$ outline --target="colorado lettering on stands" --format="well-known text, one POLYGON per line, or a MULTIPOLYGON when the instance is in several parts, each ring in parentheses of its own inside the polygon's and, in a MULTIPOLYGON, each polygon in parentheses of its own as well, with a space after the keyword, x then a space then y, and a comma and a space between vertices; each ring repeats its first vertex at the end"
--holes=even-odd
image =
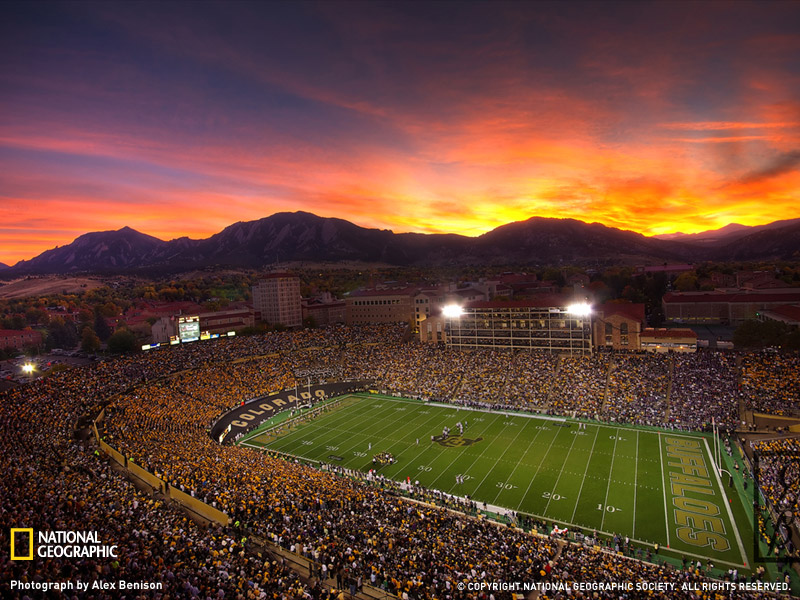
POLYGON ((232 428, 245 428, 249 427, 257 420, 264 420, 264 416, 270 416, 276 412, 297 405, 300 400, 309 400, 313 397, 319 399, 324 398, 325 392, 320 389, 316 389, 313 393, 303 392, 297 396, 293 394, 289 394, 284 398, 280 397, 258 403, 253 407, 237 415, 238 419, 231 422, 232 428))

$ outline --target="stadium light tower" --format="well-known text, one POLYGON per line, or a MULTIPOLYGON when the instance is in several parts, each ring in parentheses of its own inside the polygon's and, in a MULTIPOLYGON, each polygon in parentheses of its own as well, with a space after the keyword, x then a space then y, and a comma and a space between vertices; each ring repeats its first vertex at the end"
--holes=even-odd
POLYGON ((442 311, 442 315, 446 318, 450 319, 459 317, 464 313, 463 309, 460 305, 454 304, 443 306, 442 311))
POLYGON ((579 316, 583 317, 588 316, 592 314, 592 308, 590 304, 583 302, 585 303, 574 303, 567 306, 567 313, 575 316, 579 316))

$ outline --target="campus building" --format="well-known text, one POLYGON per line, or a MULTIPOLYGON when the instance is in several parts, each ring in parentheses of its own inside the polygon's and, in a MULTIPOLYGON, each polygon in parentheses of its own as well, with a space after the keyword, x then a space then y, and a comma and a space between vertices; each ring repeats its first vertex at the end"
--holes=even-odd
POLYGON ((785 305, 800 302, 800 290, 796 288, 784 288, 782 289, 772 289, 767 292, 734 290, 730 291, 686 292, 672 292, 665 294, 662 302, 665 318, 669 323, 738 325, 747 320, 757 319, 760 313, 785 305))
POLYGON ((253 305, 261 320, 273 325, 282 325, 286 327, 300 327, 302 323, 302 313, 300 287, 300 281, 298 276, 284 272, 274 272, 264 276, 256 285, 252 286, 253 305))
POLYGON ((316 297, 302 300, 302 316, 303 320, 309 319, 313 322, 315 326, 326 326, 346 322, 346 303, 342 300, 335 299, 328 291, 316 297))
POLYGON ((489 292, 486 286, 479 285, 462 288, 451 286, 422 290, 414 296, 415 324, 419 328, 423 322, 432 316, 440 314, 443 307, 452 304, 462 305, 466 303, 489 299, 489 292))
POLYGON ((415 318, 414 305, 414 298, 418 291, 418 287, 403 285, 384 285, 373 288, 367 288, 356 290, 350 293, 345 300, 346 308, 346 321, 348 325, 357 324, 413 322, 415 318))
POLYGON ((595 348, 636 351, 641 349, 641 333, 643 324, 645 320, 645 304, 633 303, 613 303, 609 302, 594 308, 592 316, 595 348))
POLYGON ((684 353, 697 351, 697 335, 692 329, 656 329, 646 328, 641 333, 641 350, 659 353, 674 352, 684 353))
POLYGON ((794 329, 800 329, 800 304, 782 305, 759 313, 758 318, 762 321, 775 321, 783 323, 794 329))
POLYGON ((42 343, 42 333, 29 329, 19 330, 0 329, 0 349, 8 349, 12 348, 20 350, 29 347, 39 347, 42 343))

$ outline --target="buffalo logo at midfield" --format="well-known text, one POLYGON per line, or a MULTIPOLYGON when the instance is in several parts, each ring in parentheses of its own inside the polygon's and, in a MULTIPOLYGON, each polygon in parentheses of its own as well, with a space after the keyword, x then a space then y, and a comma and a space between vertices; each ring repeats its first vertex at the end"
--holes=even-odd
POLYGON ((443 446, 452 448, 457 447, 469 446, 482 441, 483 438, 471 439, 463 437, 459 435, 450 435, 448 436, 434 436, 432 440, 433 441, 443 446))

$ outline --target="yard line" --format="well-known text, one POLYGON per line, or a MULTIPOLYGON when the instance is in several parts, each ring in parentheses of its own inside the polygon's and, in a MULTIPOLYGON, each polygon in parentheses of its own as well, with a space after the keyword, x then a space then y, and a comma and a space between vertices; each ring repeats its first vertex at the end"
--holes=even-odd
MULTIPOLYGON (((533 513, 527 513, 523 512, 523 514, 532 516, 538 519, 546 520, 571 527, 575 527, 576 524, 533 513)), ((723 564, 729 566, 740 568, 747 568, 747 564, 742 564, 721 560, 712 560, 716 564, 723 564)), ((630 538, 631 541, 644 546, 655 547, 655 543, 649 541, 630 538)), ((702 555, 696 554, 687 551, 680 553, 686 556, 701 559, 708 559, 708 555, 702 555)), ((613 537, 614 533, 605 531, 598 529, 594 529, 598 533, 609 537, 613 537)), ((592 529, 589 527, 583 527, 587 529, 592 529)))
MULTIPOLYGON (((448 465, 433 481, 428 488, 434 490, 433 486, 444 474, 452 465, 455 462, 463 456, 461 454, 457 454, 453 461, 451 461, 448 465)), ((476 457, 467 469, 465 469, 465 473, 482 457, 485 452, 491 445, 491 444, 487 442, 480 454, 476 457)), ((484 433, 490 429, 502 415, 496 415, 494 420, 482 429, 480 433, 484 433)), ((475 488, 476 491, 479 488, 475 488)))
POLYGON ((437 402, 426 402, 427 405, 444 407, 453 409, 454 408, 460 411, 472 411, 491 414, 498 414, 507 416, 543 420, 553 422, 565 423, 568 420, 564 417, 552 416, 535 413, 496 410, 471 407, 447 403, 437 402))
MULTIPOLYGON (((308 448, 318 448, 330 443, 340 437, 342 433, 348 433, 351 437, 360 433, 350 431, 346 428, 340 430, 337 425, 347 423, 352 419, 351 411, 356 405, 344 407, 340 411, 335 411, 329 415, 324 415, 310 421, 294 431, 278 437, 265 447, 285 452, 287 448, 293 447, 298 441, 308 437, 313 438, 314 444, 308 448), (319 425, 319 420, 327 417, 333 420, 323 427, 319 425)), ((377 408, 373 405, 368 407, 360 415, 370 414, 377 411, 377 413, 387 412, 387 416, 379 418, 376 422, 381 422, 389 418, 389 412, 383 408, 377 408)), ((303 456, 306 452, 292 452, 303 456)))
MULTIPOLYGON (((328 445, 339 445, 350 440, 346 450, 339 449, 335 451, 343 457, 360 446, 368 452, 368 445, 376 436, 378 440, 391 439, 380 435, 381 432, 394 426, 400 417, 395 416, 391 406, 387 407, 380 400, 367 397, 359 397, 359 402, 328 415, 324 415, 307 423, 303 428, 272 441, 268 448, 286 452, 287 450, 295 447, 298 441, 307 438, 312 438, 315 444, 298 448, 290 453, 302 456, 307 456, 328 445), (353 430, 345 426, 353 420, 353 410, 357 410, 360 420, 368 414, 373 428, 369 431, 353 430), (326 417, 332 420, 326 422, 326 417)), ((351 461, 354 456, 350 456, 346 461, 351 461)))
POLYGON ((636 496, 638 485, 638 460, 639 438, 639 432, 640 431, 636 430, 636 439, 635 462, 634 489, 634 495, 633 518, 633 529, 631 537, 635 537, 635 529, 636 521, 635 523, 636 507, 636 496))
POLYGON ((569 448, 562 464, 562 467, 560 471, 557 479, 554 485, 547 503, 543 512, 546 514, 553 495, 560 479, 563 474, 564 468, 575 442, 578 438, 577 432, 571 432, 576 434, 573 436, 573 440, 569 448))
MULTIPOLYGON (((429 446, 421 444, 420 445, 421 450, 415 455, 413 459, 405 461, 410 465, 415 463, 419 457, 429 450, 429 446)), ((431 411, 432 415, 430 416, 418 426, 416 426, 420 428, 427 425, 431 420, 437 419, 442 416, 435 411, 431 411)), ((394 442, 396 443, 400 443, 404 442, 405 438, 404 436, 400 441, 394 442)), ((399 480, 391 478, 396 481, 403 481, 406 479, 399 480)), ((390 448, 394 448, 394 444, 390 447, 390 448)))
MULTIPOLYGON (((271 432, 282 427, 292 421, 292 416, 280 423, 276 423, 272 426, 262 431, 249 434, 242 438, 237 444, 238 445, 255 440, 265 435, 272 435, 271 432)), ((363 401, 360 399, 355 399, 357 401, 345 406, 329 405, 335 413, 343 412, 354 405, 363 401)), ((291 437, 298 433, 298 430, 293 431, 277 435, 275 440, 269 443, 274 443, 277 439, 283 439, 291 437)), ((313 419, 313 421, 324 418, 328 416, 324 411, 323 414, 313 419)), ((351 395, 344 398, 342 398, 339 404, 350 398, 355 398, 357 397, 351 395)), ((278 414, 282 414, 283 412, 287 412, 292 409, 286 409, 275 414, 272 418, 278 414)))
MULTIPOLYGON (((587 463, 584 474, 575 503, 575 505, 571 519, 574 523, 575 516, 577 509, 578 504, 584 483, 586 478, 598 435, 599 435, 600 427, 596 427, 596 433, 587 463)), ((575 437, 577 438, 577 434, 575 437)))
MULTIPOLYGON (((535 442, 538 437, 544 429, 539 428, 537 432, 533 439, 530 441, 528 446, 519 461, 515 464, 514 468, 508 478, 509 481, 513 479, 513 475, 526 456, 531 447, 535 442)), ((498 498, 503 490, 499 490, 491 504, 495 504, 498 498)))
POLYGON ((615 433, 615 439, 614 448, 612 452, 612 459, 608 477, 609 477, 606 494, 602 509, 601 525, 601 529, 602 529, 606 512, 606 508, 612 480, 614 461, 615 463, 616 451, 617 443, 620 436, 620 432, 619 428, 616 428, 615 433))
POLYGON ((530 481, 528 487, 522 497, 521 501, 517 507, 516 511, 520 511, 519 510, 526 497, 529 492, 534 480, 538 474, 545 459, 549 454, 553 447, 553 443, 557 438, 562 429, 556 430, 556 434, 551 441, 547 451, 543 454, 539 464, 537 468, 536 472, 530 481))
MULTIPOLYGON (((331 419, 331 423, 337 425, 341 422, 348 422, 350 410, 359 405, 364 403, 364 399, 356 397, 356 401, 350 404, 343 406, 334 406, 330 412, 321 414, 321 415, 309 421, 309 425, 325 419, 331 419)), ((294 430, 280 435, 275 439, 282 439, 297 436, 305 432, 299 427, 294 430)), ((374 406, 369 406, 365 412, 369 412, 377 410, 374 406)), ((280 427, 287 421, 276 426, 280 427)))
POLYGON ((488 477, 492 472, 497 465, 503 458, 510 448, 514 446, 514 443, 524 430, 528 423, 524 423, 526 424, 519 428, 518 432, 512 441, 512 442, 504 451, 499 458, 495 460, 495 465, 491 469, 487 470, 486 475, 484 477, 475 489, 476 492, 483 484, 488 477))
MULTIPOLYGON (((366 438, 367 445, 376 437, 378 439, 375 450, 378 450, 377 445, 382 443, 387 440, 392 442, 391 447, 395 445, 404 443, 406 435, 398 440, 386 436, 380 435, 380 432, 396 424, 399 419, 403 418, 410 422, 415 422, 422 413, 418 413, 417 416, 408 419, 405 414, 393 419, 391 416, 383 417, 372 424, 373 430, 369 432, 359 431, 353 431, 349 429, 344 429, 343 433, 348 433, 354 439, 359 437, 366 438), (375 430, 377 425, 387 420, 391 422, 375 430)), ((354 445, 350 445, 346 450, 342 452, 343 455, 354 451, 359 445, 363 445, 364 441, 357 440, 354 445)), ((427 418, 418 425, 421 427, 437 417, 437 414, 427 415, 427 418)), ((411 406, 416 407, 416 403, 407 403, 411 406)))
MULTIPOLYGON (((742 541, 739 533, 738 526, 734 518, 731 508, 730 503, 726 501, 727 499, 721 479, 717 468, 712 459, 712 464, 719 488, 722 494, 722 499, 730 519, 731 525, 734 531, 743 562, 746 562, 746 556, 742 541)), ((709 448, 707 438, 702 438, 709 457, 711 452, 709 448)))
POLYGON ((665 528, 667 536, 667 547, 671 547, 670 546, 669 523, 667 505, 667 487, 664 481, 664 472, 663 455, 661 439, 662 435, 660 431, 658 434, 659 444, 659 453, 661 465, 662 486, 664 486, 663 493, 664 502, 665 520, 665 528))

